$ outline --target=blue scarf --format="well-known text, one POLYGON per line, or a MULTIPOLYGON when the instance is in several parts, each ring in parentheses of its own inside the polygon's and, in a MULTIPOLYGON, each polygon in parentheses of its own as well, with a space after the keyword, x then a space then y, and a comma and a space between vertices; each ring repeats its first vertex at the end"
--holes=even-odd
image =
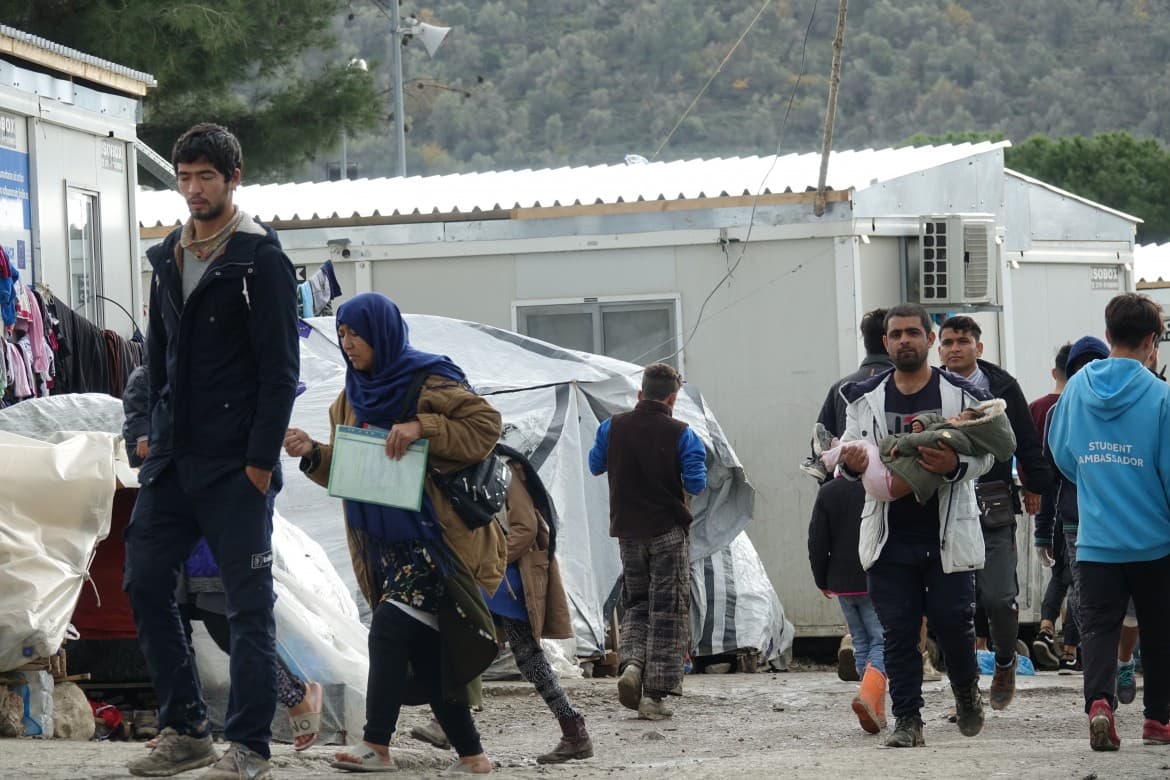
MULTIPOLYGON (((397 306, 387 297, 379 293, 362 293, 341 305, 336 314, 336 326, 346 325, 373 348, 374 368, 369 373, 356 370, 342 351, 346 366, 346 396, 360 426, 366 425, 389 429, 402 413, 409 387, 418 372, 441 375, 466 384, 466 378, 462 370, 445 356, 420 351, 410 347, 407 327, 397 306)), ((435 552, 435 559, 440 559, 441 533, 430 498, 424 493, 421 511, 417 512, 356 501, 345 501, 345 514, 348 525, 382 541, 394 544, 420 540, 435 552)))

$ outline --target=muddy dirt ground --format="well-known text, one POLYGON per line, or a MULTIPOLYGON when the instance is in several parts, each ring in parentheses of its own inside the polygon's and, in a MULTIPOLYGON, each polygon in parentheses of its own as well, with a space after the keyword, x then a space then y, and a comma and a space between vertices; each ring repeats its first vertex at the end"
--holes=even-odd
MULTIPOLYGON (((1120 708, 1118 728, 1123 740, 1119 753, 1092 753, 1080 699, 1080 677, 1047 673, 1021 678, 1016 699, 1005 712, 988 712, 983 733, 966 739, 945 718, 952 701, 946 682, 926 684, 926 749, 900 750, 881 748, 882 737, 861 733, 849 708, 855 686, 826 671, 695 676, 686 677, 684 698, 677 700, 673 720, 656 723, 640 720, 617 703, 614 678, 567 681, 571 698, 586 715, 597 753, 591 760, 550 767, 537 766, 533 757, 553 747, 559 732, 542 702, 522 683, 488 683, 484 711, 476 715, 486 749, 501 777, 630 778, 881 778, 1072 778, 1170 778, 1170 747, 1142 746, 1140 702, 1120 708)), ((144 749, 140 743, 40 741, 0 740, 0 778, 42 779, 128 777, 122 765, 144 749)), ((454 759, 451 753, 427 747, 404 735, 428 716, 422 709, 405 710, 394 750, 409 768, 396 773, 400 777, 435 777, 454 759)), ((317 778, 341 776, 328 766, 334 748, 318 746, 301 755, 284 745, 273 748, 277 778, 317 778)), ((199 777, 200 770, 181 777, 199 777)))

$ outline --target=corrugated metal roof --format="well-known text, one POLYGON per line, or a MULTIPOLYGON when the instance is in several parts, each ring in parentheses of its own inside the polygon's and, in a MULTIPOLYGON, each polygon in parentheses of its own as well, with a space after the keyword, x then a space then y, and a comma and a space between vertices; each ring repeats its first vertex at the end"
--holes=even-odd
POLYGON ((0 23, 0 36, 6 36, 51 53, 87 65, 103 69, 115 74, 140 82, 149 87, 157 87, 157 81, 152 75, 88 54, 0 23))
MULTIPOLYGON (((265 222, 431 215, 463 214, 474 220, 476 214, 521 208, 680 200, 809 191, 817 186, 820 162, 819 152, 779 156, 703 159, 628 165, 624 164, 415 177, 242 186, 237 191, 235 203, 265 222)), ((830 158, 828 184, 833 190, 860 190, 874 184, 947 164, 1008 146, 1008 142, 983 143, 833 152, 830 158)), ((141 191, 136 207, 141 226, 174 225, 188 218, 184 200, 173 191, 141 191)))

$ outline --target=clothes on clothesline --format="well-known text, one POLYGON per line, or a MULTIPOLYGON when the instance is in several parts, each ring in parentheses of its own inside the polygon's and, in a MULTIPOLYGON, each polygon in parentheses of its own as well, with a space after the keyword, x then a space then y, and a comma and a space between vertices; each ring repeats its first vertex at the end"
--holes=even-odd
POLYGON ((9 318, 6 310, 3 329, 5 347, 0 354, 0 405, 38 396, 48 396, 53 386, 54 360, 53 342, 48 335, 48 317, 42 300, 37 292, 23 283, 15 269, 10 269, 12 283, 7 301, 11 308, 11 325, 7 324, 9 318))
POLYGON ((298 309, 302 318, 325 316, 332 313, 331 308, 331 301, 340 296, 342 292, 334 271, 332 261, 328 259, 314 275, 298 286, 298 309))
POLYGON ((126 340, 113 331, 104 331, 51 295, 24 284, 15 270, 6 265, 12 279, 10 299, 12 325, 5 314, 0 353, 0 407, 31 398, 53 394, 98 392, 120 397, 130 373, 144 361, 144 348, 140 342, 126 340))

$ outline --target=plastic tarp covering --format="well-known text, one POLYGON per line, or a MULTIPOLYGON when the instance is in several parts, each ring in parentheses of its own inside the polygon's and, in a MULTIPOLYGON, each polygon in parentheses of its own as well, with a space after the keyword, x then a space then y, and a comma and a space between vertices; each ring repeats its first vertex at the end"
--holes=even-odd
MULTIPOLYGON (((529 456, 553 498, 559 513, 557 553, 570 605, 578 656, 593 656, 604 648, 607 609, 613 606, 622 567, 616 541, 609 536, 608 480, 590 475, 587 460, 600 421, 634 406, 641 379, 641 367, 603 356, 575 352, 486 325, 436 316, 406 315, 413 347, 450 356, 467 374, 473 386, 501 412, 504 422, 503 441, 529 456)), ((720 603, 713 606, 731 616, 719 624, 727 650, 750 648, 774 654, 785 650, 794 632, 754 550, 742 532, 751 520, 755 493, 728 441, 703 397, 689 385, 676 404, 675 415, 695 429, 708 450, 708 489, 692 503, 691 557, 697 573, 703 571, 703 560, 734 548, 744 564, 734 569, 723 590, 737 607, 729 612, 720 603), (758 598, 764 606, 751 607, 758 598)), ((328 408, 344 386, 345 365, 336 342, 334 318, 314 318, 302 327, 301 378, 307 387, 294 406, 292 424, 319 440, 329 440, 328 408)), ((340 507, 322 488, 297 475, 297 460, 285 458, 286 486, 276 501, 280 510, 320 542, 349 586, 355 589, 340 507)), ((702 626, 708 620, 705 612, 691 618, 702 626)), ((707 610, 706 602, 695 601, 693 611, 707 610)))
POLYGON ((50 442, 13 434, 0 416, 0 540, 0 671, 12 670, 33 658, 53 655, 60 647, 98 543, 108 534, 115 487, 115 451, 120 439, 110 433, 88 432, 55 435, 50 442))
POLYGON ((783 655, 790 649, 794 635, 794 627, 786 618, 769 580, 762 562, 747 535, 742 532, 729 546, 704 559, 692 562, 692 589, 691 634, 696 656, 707 656, 733 652, 744 647, 758 649, 761 659, 767 661, 783 655))
MULTIPOLYGON (((136 485, 135 472, 128 467, 120 434, 123 418, 121 401, 105 394, 75 394, 28 400, 0 411, 0 431, 18 431, 31 438, 0 432, 0 469, 6 489, 0 494, 0 518, 16 514, 15 524, 0 524, 0 659, 7 657, 9 645, 28 644, 22 636, 10 641, 9 633, 23 633, 19 626, 35 626, 34 635, 53 639, 44 645, 51 653, 59 646, 97 542, 108 533, 116 473, 125 486, 136 485), (47 460, 41 455, 45 449, 60 450, 44 442, 63 438, 91 443, 86 451, 90 459, 72 466, 68 459, 47 460), (60 542, 48 546, 50 521, 59 517, 72 518, 62 531, 70 547, 63 562, 60 542), (23 610, 31 603, 45 604, 36 614, 24 615, 23 610), (60 433, 61 427, 94 431, 80 435, 60 433), (38 537, 23 529, 35 518, 38 537), (37 549, 28 543, 28 537, 43 543, 37 549)), ((277 650, 289 667, 305 680, 319 682, 325 690, 321 736, 334 741, 344 733, 359 735, 364 721, 365 692, 368 669, 367 628, 359 621, 357 605, 323 549, 311 536, 276 513, 273 519, 273 569, 276 595, 277 650)), ((214 726, 222 728, 229 687, 227 656, 217 648, 198 621, 193 624, 198 667, 214 726)), ((272 727, 277 738, 292 740, 287 713, 279 706, 272 727)), ((343 571, 352 572, 347 557, 343 571)))

